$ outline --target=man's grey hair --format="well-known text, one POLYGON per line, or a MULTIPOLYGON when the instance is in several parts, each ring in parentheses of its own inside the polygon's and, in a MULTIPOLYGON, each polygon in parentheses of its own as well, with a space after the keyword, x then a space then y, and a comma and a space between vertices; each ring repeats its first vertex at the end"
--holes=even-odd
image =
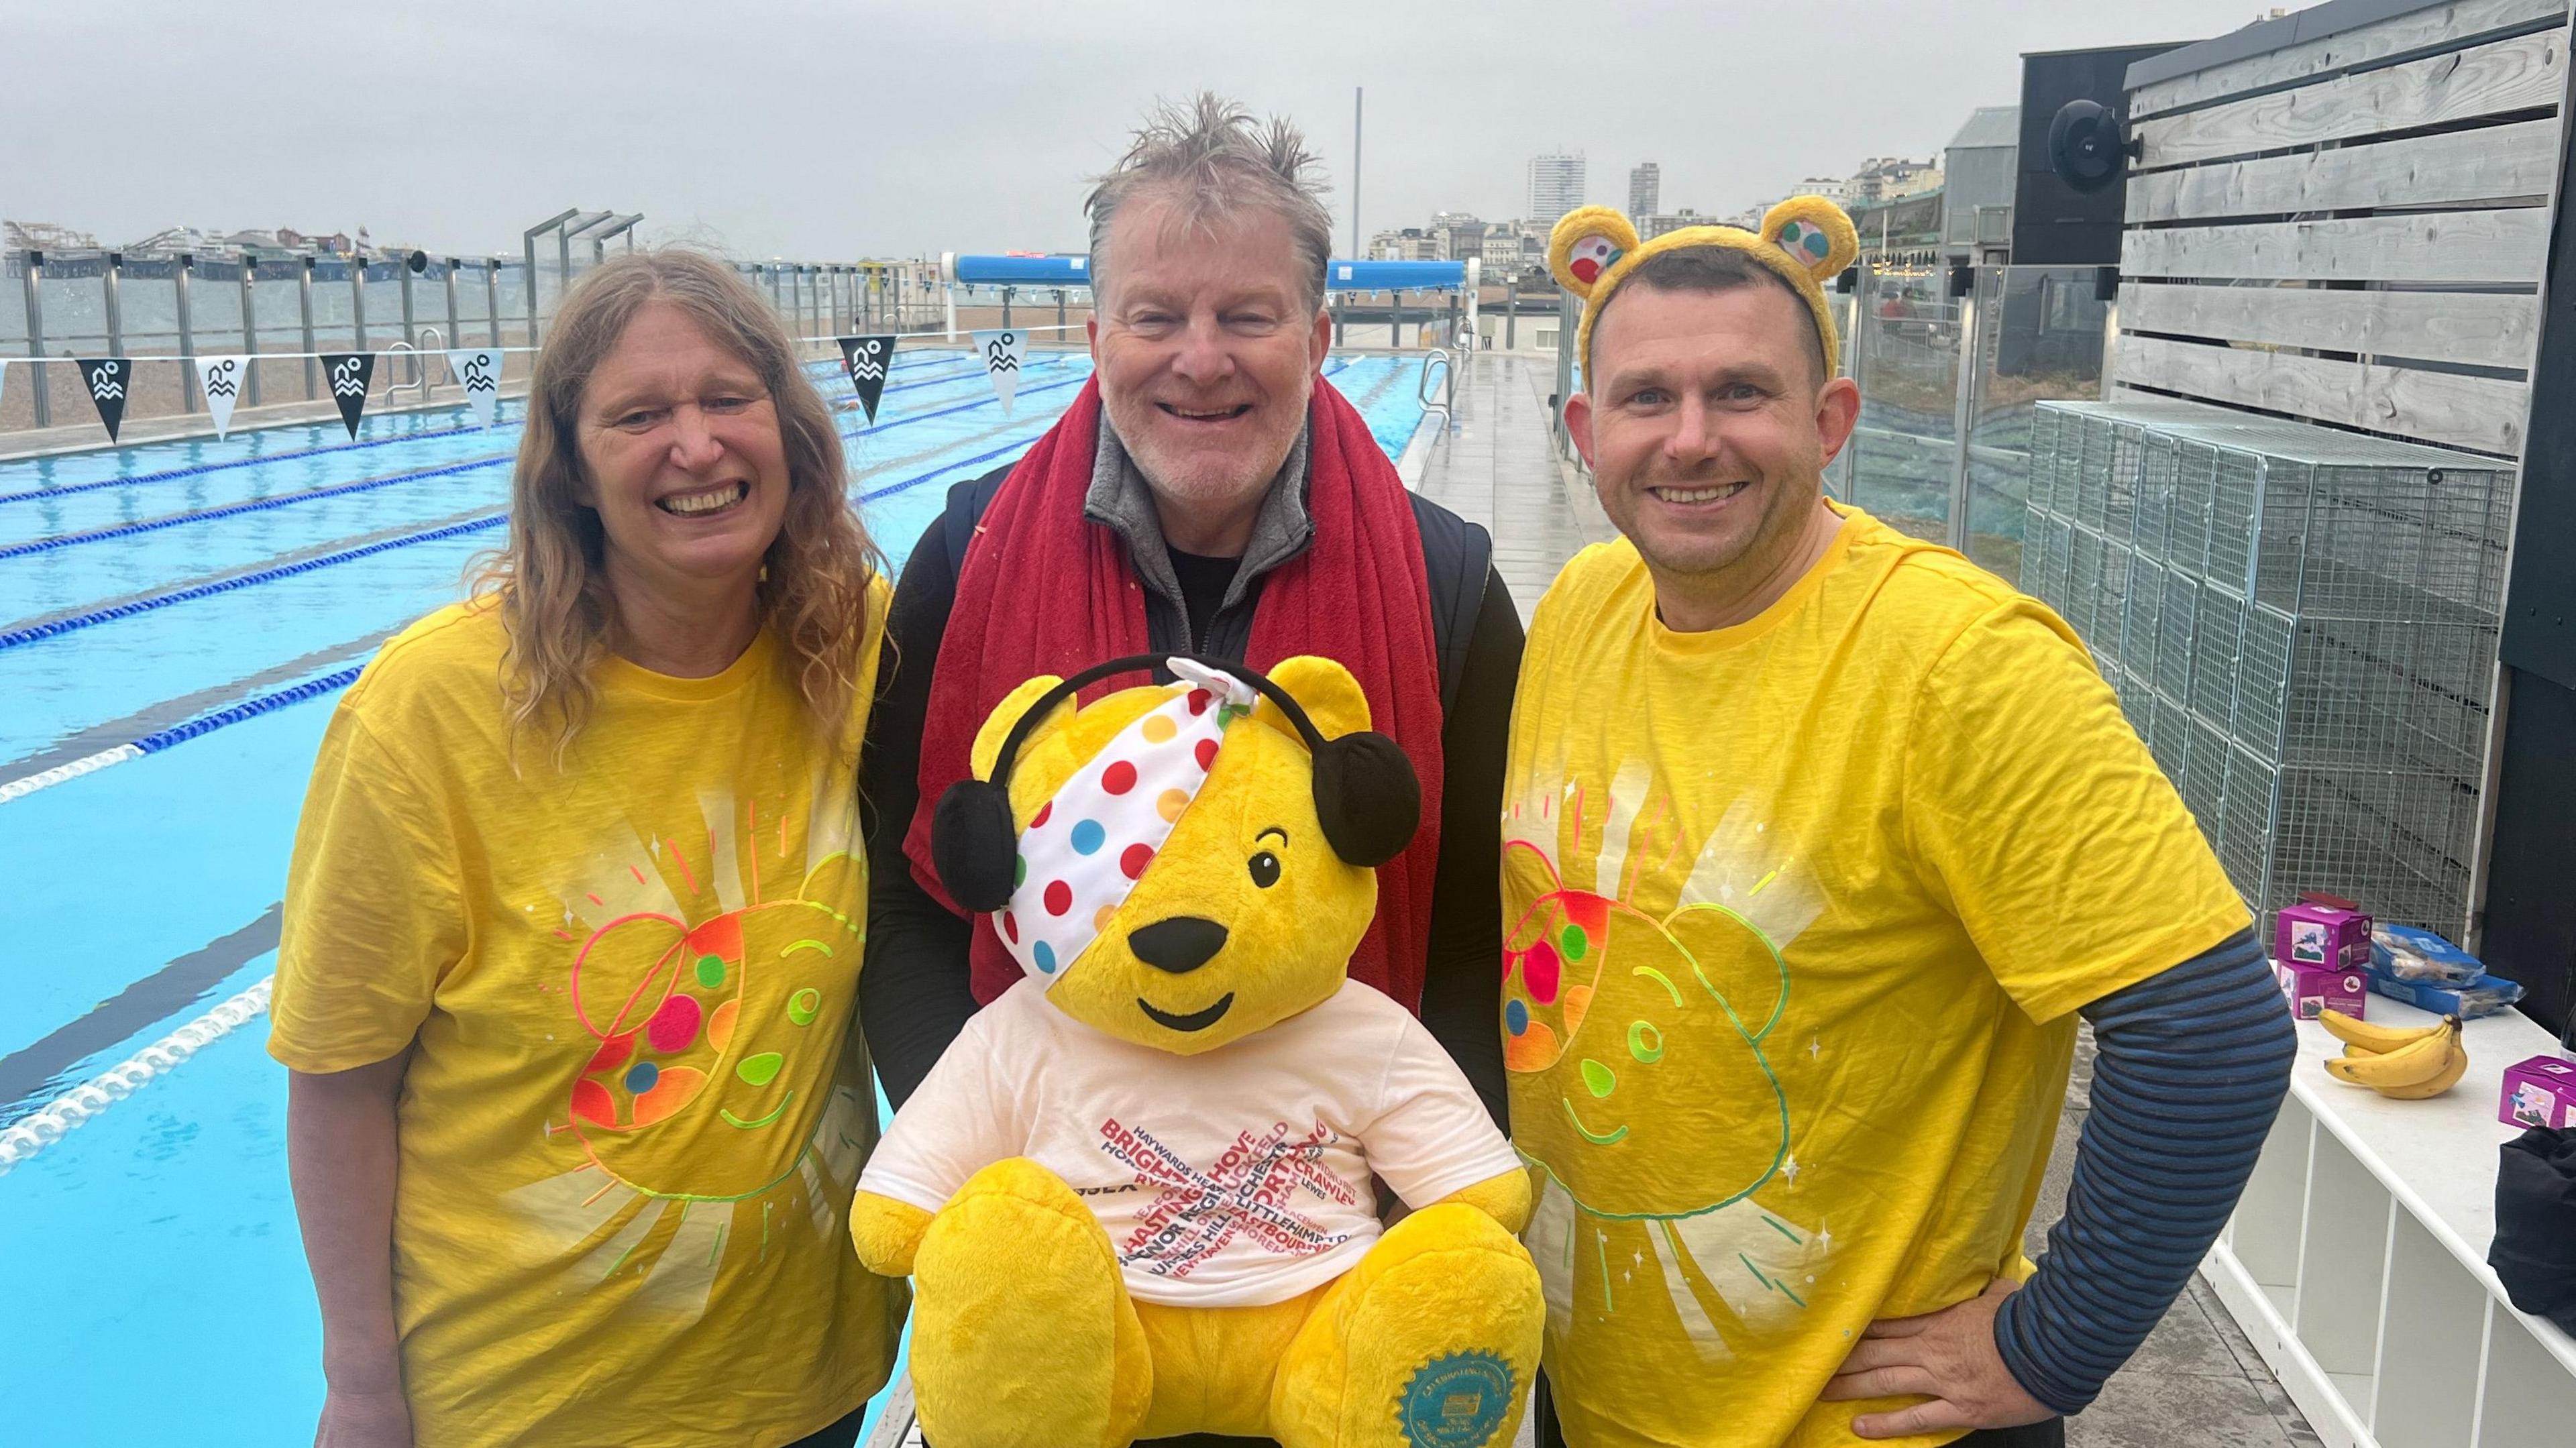
POLYGON ((1090 218, 1090 270, 1095 297, 1100 289, 1111 225, 1120 206, 1142 194, 1175 202, 1174 223, 1203 229, 1249 207, 1270 207, 1288 223, 1309 309, 1323 305, 1332 221, 1320 198, 1329 188, 1316 176, 1321 164, 1295 126, 1280 116, 1258 124, 1246 108, 1204 91, 1186 104, 1162 102, 1134 134, 1129 150, 1097 182, 1085 206, 1090 218))

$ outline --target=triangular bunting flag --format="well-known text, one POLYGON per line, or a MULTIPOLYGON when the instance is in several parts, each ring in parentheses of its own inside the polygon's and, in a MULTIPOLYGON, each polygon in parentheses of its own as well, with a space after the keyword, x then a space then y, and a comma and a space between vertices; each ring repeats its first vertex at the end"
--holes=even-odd
POLYGON ((999 396, 1005 416, 1010 415, 1025 352, 1025 334, 1013 329, 975 331, 971 334, 999 396))
POLYGON ((466 400, 482 428, 490 429, 497 417, 498 388, 503 366, 503 353, 492 349, 450 350, 446 355, 450 368, 464 391, 466 400))
POLYGON ((897 340, 893 335, 836 337, 844 355, 846 369, 871 426, 875 421, 879 402, 886 385, 891 359, 897 340))
POLYGON ((241 355, 200 356, 196 361, 200 385, 219 440, 227 435, 231 418, 238 400, 248 359, 241 355))
POLYGON ((126 405, 131 373, 130 360, 122 358, 77 359, 76 361, 111 441, 116 441, 126 405))
POLYGON ((321 354, 320 359, 331 388, 332 398, 338 407, 350 437, 355 440, 366 404, 376 358, 372 353, 321 354))

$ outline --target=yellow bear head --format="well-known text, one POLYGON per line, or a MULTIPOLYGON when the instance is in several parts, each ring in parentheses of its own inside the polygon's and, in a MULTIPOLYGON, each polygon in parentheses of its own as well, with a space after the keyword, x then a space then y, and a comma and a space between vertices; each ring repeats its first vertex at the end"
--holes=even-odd
MULTIPOLYGON (((1341 858, 1318 815, 1315 760, 1292 720, 1272 701, 1229 703, 1187 682, 1122 690, 1083 707, 1060 704, 1026 734, 1007 773, 1011 819, 1018 847, 1012 908, 989 919, 1065 1013, 1119 1039, 1185 1055, 1208 1051, 1276 1024, 1333 996, 1377 907, 1376 871, 1341 858), (1190 718, 1211 709, 1216 732, 1199 739, 1194 789, 1153 790, 1104 754, 1173 739, 1166 720, 1190 718), (1136 788, 1150 795, 1169 832, 1156 847, 1128 842, 1114 823, 1107 833, 1067 800, 1112 803, 1097 791, 1103 781, 1121 797, 1136 788), (1058 860, 1119 861, 1114 904, 1030 875, 1030 861, 1050 859, 1058 860), (1065 958, 1033 937, 1050 930, 1082 943, 1065 958)), ((1351 673, 1333 660, 1301 655, 1268 671, 1327 741, 1369 729, 1369 708, 1351 673)), ((975 778, 990 779, 1009 733, 1059 680, 1046 675, 1027 681, 999 704, 981 728, 972 753, 975 778)), ((1165 748, 1190 748, 1187 733, 1165 748)))

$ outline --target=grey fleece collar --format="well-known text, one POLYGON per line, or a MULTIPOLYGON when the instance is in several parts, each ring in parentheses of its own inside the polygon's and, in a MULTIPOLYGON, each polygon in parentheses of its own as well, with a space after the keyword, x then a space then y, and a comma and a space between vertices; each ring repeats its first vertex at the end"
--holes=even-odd
MULTIPOLYGON (((1085 518, 1116 530, 1126 541, 1137 569, 1148 585, 1176 610, 1186 610, 1182 592, 1170 563, 1151 489, 1104 414, 1100 428, 1093 478, 1085 498, 1085 518)), ((1262 576, 1303 553, 1312 543, 1313 523, 1307 508, 1309 429, 1302 426, 1281 468, 1266 493, 1247 547, 1221 606, 1231 609, 1262 576)))

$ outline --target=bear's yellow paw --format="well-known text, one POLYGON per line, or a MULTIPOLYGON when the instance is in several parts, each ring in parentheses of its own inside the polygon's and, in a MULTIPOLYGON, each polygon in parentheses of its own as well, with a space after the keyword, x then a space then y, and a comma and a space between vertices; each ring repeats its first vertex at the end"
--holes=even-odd
POLYGON ((1090 1210, 1059 1178, 1034 1162, 1015 1157, 982 1169, 933 1217, 915 1258, 913 1386, 924 1437, 946 1448, 1117 1448, 1130 1442, 1151 1398, 1152 1369, 1142 1327, 1124 1286, 1114 1250, 1090 1210))
POLYGON ((863 1190, 855 1195, 848 1224, 858 1257, 870 1271, 884 1277, 903 1277, 911 1275, 915 1254, 934 1215, 913 1205, 863 1190))
POLYGON ((1398 1223, 1324 1298, 1292 1348, 1273 1393, 1273 1428, 1286 1448, 1496 1448, 1513 1440, 1537 1364, 1545 1310, 1538 1275, 1525 1249, 1487 1213, 1457 1202, 1443 1202, 1398 1223))

